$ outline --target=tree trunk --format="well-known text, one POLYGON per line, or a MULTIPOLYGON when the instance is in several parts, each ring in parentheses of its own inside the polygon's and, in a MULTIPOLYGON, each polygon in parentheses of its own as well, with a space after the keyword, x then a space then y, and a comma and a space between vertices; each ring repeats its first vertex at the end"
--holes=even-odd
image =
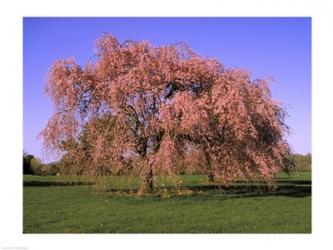
POLYGON ((211 158, 208 152, 204 149, 204 151, 208 167, 208 177, 209 183, 213 183, 214 181, 214 175, 211 164, 211 158))
POLYGON ((214 181, 214 177, 213 173, 209 173, 208 176, 209 183, 213 183, 214 181))
POLYGON ((145 175, 144 177, 143 190, 144 193, 151 193, 153 190, 153 171, 151 168, 145 175))

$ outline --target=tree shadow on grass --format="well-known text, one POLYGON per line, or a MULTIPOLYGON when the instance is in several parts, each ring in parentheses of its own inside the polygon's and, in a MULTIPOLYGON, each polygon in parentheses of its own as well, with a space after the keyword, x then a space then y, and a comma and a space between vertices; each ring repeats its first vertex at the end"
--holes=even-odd
POLYGON ((39 187, 56 186, 74 186, 87 185, 91 185, 95 184, 91 182, 77 181, 65 182, 67 181, 61 182, 63 181, 24 181, 23 184, 24 187, 28 186, 33 187, 39 187))
MULTIPOLYGON (((231 199, 261 197, 275 197, 279 196, 292 197, 306 197, 311 195, 311 181, 296 181, 285 181, 277 183, 276 189, 272 189, 267 185, 263 183, 241 183, 239 182, 234 185, 229 186, 209 185, 190 185, 178 187, 183 191, 177 192, 177 187, 171 186, 155 187, 154 192, 150 194, 146 194, 145 197, 165 197, 169 198, 176 197, 182 198, 191 197, 196 197, 200 199, 221 199, 231 199)), ((128 195, 133 196, 139 190, 133 189, 108 189, 107 193, 114 195, 128 195)))
POLYGON ((260 197, 275 196, 300 197, 306 197, 311 195, 311 181, 301 181, 294 180, 290 181, 281 181, 277 182, 277 186, 274 190, 267 185, 262 183, 257 184, 251 183, 242 184, 240 183, 230 186, 209 185, 199 186, 188 186, 187 188, 197 193, 203 193, 212 194, 218 192, 220 192, 231 198, 260 197))
MULTIPOLYGON (((229 199, 237 198, 256 197, 278 196, 297 197, 306 197, 311 195, 311 180, 278 180, 276 189, 271 188, 263 182, 237 182, 233 185, 228 186, 212 185, 187 185, 180 188, 189 190, 192 192, 189 196, 197 195, 209 197, 218 194, 223 194, 224 198, 229 199)), ((55 181, 24 181, 23 186, 37 187, 60 186, 69 186, 92 185, 95 183, 84 181, 73 181, 69 182, 55 181)), ((133 189, 121 189, 108 189, 107 193, 118 193, 122 194, 135 193, 139 190, 133 189)), ((160 192, 164 190, 171 193, 175 190, 175 186, 166 186, 164 187, 156 187, 155 190, 156 193, 160 192)))

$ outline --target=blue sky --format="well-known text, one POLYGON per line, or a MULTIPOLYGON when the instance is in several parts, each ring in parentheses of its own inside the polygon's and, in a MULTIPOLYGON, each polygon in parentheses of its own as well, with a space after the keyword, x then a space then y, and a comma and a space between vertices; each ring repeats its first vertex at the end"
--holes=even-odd
POLYGON ((295 152, 305 154, 311 151, 311 18, 305 18, 30 18, 23 18, 23 71, 23 93, 24 115, 23 119, 24 147, 25 151, 39 157, 44 161, 51 160, 43 152, 42 145, 37 136, 52 115, 53 107, 49 98, 44 93, 44 87, 46 74, 53 61, 68 57, 74 57, 81 64, 85 64, 94 54, 93 48, 95 40, 104 32, 110 32, 121 41, 130 40, 149 40, 154 46, 180 42, 185 42, 198 53, 203 56, 211 56, 217 58, 227 67, 234 67, 246 69, 251 72, 253 79, 270 76, 276 81, 271 87, 273 98, 282 102, 287 109, 289 116, 286 121, 291 129, 291 134, 286 137, 295 152))

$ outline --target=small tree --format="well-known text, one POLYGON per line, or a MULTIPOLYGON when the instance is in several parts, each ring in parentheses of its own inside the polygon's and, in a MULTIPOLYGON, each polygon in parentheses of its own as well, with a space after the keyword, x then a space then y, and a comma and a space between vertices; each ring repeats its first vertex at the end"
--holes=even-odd
POLYGON ((215 59, 201 57, 185 45, 173 45, 154 47, 147 42, 126 42, 122 44, 114 37, 108 34, 101 37, 96 44, 96 62, 90 62, 84 67, 79 66, 73 59, 58 60, 52 65, 46 87, 46 93, 52 98, 56 111, 41 134, 45 146, 49 149, 64 152, 72 161, 71 167, 89 175, 99 175, 105 171, 112 172, 116 168, 125 169, 124 157, 129 153, 140 157, 141 164, 137 164, 135 168, 142 178, 144 191, 151 191, 153 187, 153 176, 161 172, 173 175, 179 174, 181 163, 188 162, 189 151, 196 150, 199 154, 203 172, 222 183, 227 184, 238 178, 249 179, 260 178, 270 183, 278 171, 286 166, 286 156, 290 150, 282 135, 289 129, 284 122, 286 114, 279 103, 272 100, 269 90, 264 79, 252 81, 249 74, 245 71, 226 68, 215 59), (84 144, 85 139, 90 143, 84 144))

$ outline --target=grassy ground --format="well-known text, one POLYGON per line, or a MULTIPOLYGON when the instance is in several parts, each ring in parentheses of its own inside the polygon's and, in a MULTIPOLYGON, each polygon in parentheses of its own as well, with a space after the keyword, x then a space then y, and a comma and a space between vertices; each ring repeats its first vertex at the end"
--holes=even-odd
MULTIPOLYGON (((182 176, 183 183, 194 193, 177 197, 160 197, 156 196, 144 197, 138 197, 130 196, 130 191, 137 188, 138 182, 136 178, 113 177, 108 179, 110 187, 110 192, 95 192, 94 185, 87 185, 80 179, 75 180, 71 186, 54 176, 24 176, 24 214, 23 229, 24 233, 311 233, 311 172, 297 172, 290 176, 282 173, 278 179, 278 188, 274 191, 268 191, 263 185, 238 183, 231 187, 222 191, 216 187, 208 185, 206 176, 182 176), (111 190, 126 190, 126 195, 119 195, 111 190)), ((156 182, 162 191, 164 186, 170 185, 170 180, 159 178, 156 182)))

